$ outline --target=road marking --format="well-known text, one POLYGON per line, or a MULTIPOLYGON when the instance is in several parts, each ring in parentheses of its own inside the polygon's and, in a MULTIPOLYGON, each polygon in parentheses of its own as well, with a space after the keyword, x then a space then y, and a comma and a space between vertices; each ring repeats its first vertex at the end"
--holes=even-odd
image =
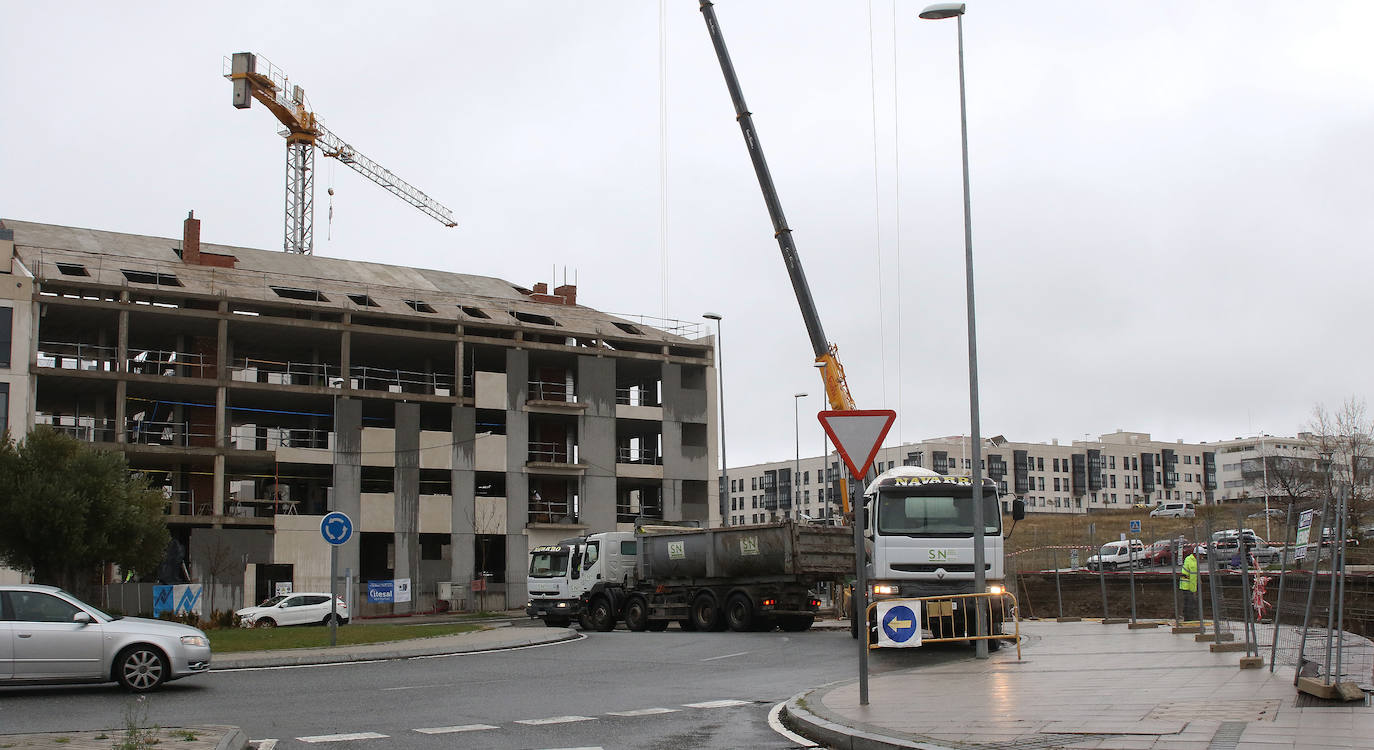
POLYGON ((701 659, 702 662, 724 659, 746 655, 751 652, 739 652, 736 653, 712 657, 701 659))
POLYGON ((593 717, 570 715, 545 718, 543 719, 518 720, 514 723, 534 726, 535 725, 541 725, 569 723, 594 720, 593 717))
POLYGON ((431 735, 473 731, 494 730, 499 728, 497 726, 482 724, 472 724, 468 725, 464 725, 441 727, 419 728, 413 730, 417 732, 431 735))
POLYGON ((652 715, 677 712, 677 709, 663 708, 647 708, 627 711, 613 712, 608 712, 609 715, 628 717, 652 715))
POLYGON ((729 699, 725 699, 691 704, 684 704, 684 707, 691 708, 702 708, 702 709, 727 707, 747 705, 751 702, 748 701, 729 699))
POLYGON ((790 741, 802 747, 810 748, 819 746, 818 744, 787 729, 782 723, 780 719, 780 714, 785 705, 785 701, 775 705, 770 711, 768 715, 768 722, 770 727, 776 732, 780 734, 790 741))
POLYGON ((295 738, 299 741, 309 743, 317 743, 351 741, 370 739, 377 739, 388 738, 388 735, 371 732, 360 732, 358 733, 352 733, 299 737, 295 738))

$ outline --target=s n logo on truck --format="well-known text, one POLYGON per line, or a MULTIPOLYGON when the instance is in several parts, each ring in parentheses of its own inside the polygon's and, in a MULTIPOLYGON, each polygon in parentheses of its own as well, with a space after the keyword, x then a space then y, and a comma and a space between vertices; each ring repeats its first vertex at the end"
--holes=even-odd
POLYGON ((757 536, 748 536, 740 539, 740 553, 742 556, 759 555, 759 545, 757 536))

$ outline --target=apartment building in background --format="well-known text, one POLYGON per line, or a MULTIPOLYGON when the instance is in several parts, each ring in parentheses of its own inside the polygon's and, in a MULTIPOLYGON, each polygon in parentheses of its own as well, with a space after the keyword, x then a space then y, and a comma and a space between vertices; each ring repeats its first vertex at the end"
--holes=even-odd
POLYGON ((451 607, 472 607, 472 581, 486 581, 486 606, 523 606, 528 548, 590 531, 625 529, 645 520, 710 522, 716 408, 714 344, 696 324, 646 323, 579 305, 575 285, 522 287, 496 278, 202 243, 199 220, 187 217, 179 240, 8 220, 0 221, 0 424, 19 437, 41 424, 123 454, 166 494, 168 525, 194 576, 213 569, 244 575, 245 600, 268 595, 272 582, 291 581, 296 589, 329 589, 329 551, 319 532, 320 515, 336 509, 352 517, 356 534, 340 551, 340 567, 359 581, 409 579, 415 601, 362 609, 363 614, 413 611, 433 606, 442 589, 451 607))
MULTIPOLYGON (((1257 456, 1279 450, 1312 452, 1310 436, 1291 438, 1264 437, 1212 443, 1155 440, 1147 433, 1120 430, 1091 439, 1045 443, 1015 442, 1000 436, 985 439, 979 468, 998 483, 1007 513, 1014 498, 1024 499, 1028 513, 1086 514, 1096 510, 1127 509, 1137 504, 1153 506, 1163 501, 1223 502, 1262 498, 1264 493, 1257 456)), ((836 452, 823 456, 808 456, 730 468, 726 522, 735 525, 798 517, 833 518, 841 514, 838 480, 843 469, 836 452)), ((947 436, 880 448, 868 479, 896 466, 920 466, 943 474, 970 475, 973 466, 969 436, 947 436)))

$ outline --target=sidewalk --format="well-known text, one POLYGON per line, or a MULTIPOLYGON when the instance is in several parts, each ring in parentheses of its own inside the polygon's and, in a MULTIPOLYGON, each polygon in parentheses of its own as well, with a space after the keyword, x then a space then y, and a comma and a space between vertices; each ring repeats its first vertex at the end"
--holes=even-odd
POLYGON ((869 706, 859 706, 857 679, 819 688, 797 695, 786 704, 790 723, 803 734, 834 748, 983 748, 1080 748, 1136 750, 1367 748, 1374 736, 1374 710, 1360 703, 1340 704, 1308 700, 1293 689, 1293 667, 1239 669, 1240 653, 1213 653, 1190 634, 1172 634, 1168 627, 1129 631, 1127 624, 1022 622, 1022 661, 1017 661, 1015 648, 1005 648, 988 658, 890 673, 869 678, 869 706))
MULTIPOLYGON (((403 641, 327 648, 248 652, 212 656, 212 671, 250 668, 295 666, 432 656, 543 645, 578 638, 576 631, 566 628, 511 628, 508 622, 496 622, 491 630, 403 641)), ((0 747, 32 750, 108 750, 124 739, 124 729, 112 728, 102 731, 52 732, 30 734, 0 734, 0 747)), ((239 728, 230 726, 189 726, 164 728, 159 733, 159 746, 175 747, 179 750, 245 750, 249 740, 239 728)))

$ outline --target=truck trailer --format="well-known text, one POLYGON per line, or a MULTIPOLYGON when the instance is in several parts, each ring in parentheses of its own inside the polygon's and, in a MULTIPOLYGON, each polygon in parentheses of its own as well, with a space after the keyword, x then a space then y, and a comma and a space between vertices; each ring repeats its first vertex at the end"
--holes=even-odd
POLYGON ((630 631, 662 630, 675 621, 685 630, 767 630, 804 631, 812 625, 820 603, 813 590, 820 581, 839 581, 853 569, 854 551, 850 529, 786 521, 711 529, 668 527, 642 527, 634 532, 622 531, 598 533, 531 551, 530 601, 526 613, 556 627, 578 618, 585 630, 609 631, 622 620, 630 631))

